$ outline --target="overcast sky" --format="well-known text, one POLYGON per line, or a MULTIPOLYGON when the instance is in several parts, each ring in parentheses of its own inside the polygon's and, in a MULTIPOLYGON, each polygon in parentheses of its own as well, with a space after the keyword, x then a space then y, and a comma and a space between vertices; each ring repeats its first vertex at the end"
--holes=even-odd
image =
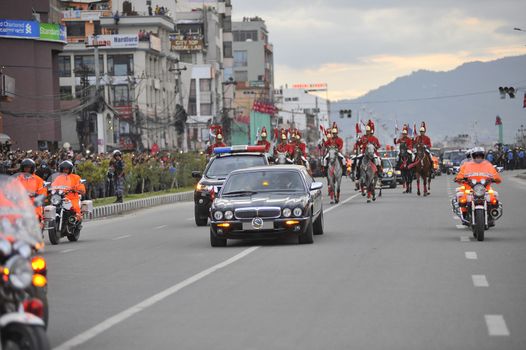
MULTIPOLYGON (((245 16, 260 16, 266 21, 275 52, 275 74, 276 86, 301 82, 328 82, 331 99, 353 98, 362 95, 368 91, 388 83, 397 77, 419 69, 438 70, 450 70, 465 62, 479 60, 486 61, 513 55, 526 54, 526 32, 514 31, 513 27, 520 27, 526 30, 526 0, 411 0, 399 1, 377 0, 233 0, 233 20, 240 20, 245 16)), ((152 0, 153 4, 174 5, 174 0, 152 0)), ((146 0, 133 0, 136 6, 146 0)))

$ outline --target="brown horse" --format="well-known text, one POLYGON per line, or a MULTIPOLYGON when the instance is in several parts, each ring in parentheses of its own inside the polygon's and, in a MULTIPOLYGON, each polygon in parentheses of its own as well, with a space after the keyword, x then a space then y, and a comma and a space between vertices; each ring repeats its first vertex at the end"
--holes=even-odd
POLYGON ((433 164, 430 155, 426 151, 425 145, 421 144, 417 144, 416 149, 416 160, 412 165, 417 181, 417 193, 420 197, 421 193, 420 188, 420 178, 423 178, 424 196, 428 196, 430 194, 429 190, 431 189, 431 176, 433 169, 433 164))

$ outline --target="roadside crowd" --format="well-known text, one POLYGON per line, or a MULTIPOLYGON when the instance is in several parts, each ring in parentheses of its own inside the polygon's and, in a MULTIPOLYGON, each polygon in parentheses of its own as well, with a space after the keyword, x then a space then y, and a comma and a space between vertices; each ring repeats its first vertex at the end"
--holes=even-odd
POLYGON ((22 160, 29 158, 35 161, 36 165, 35 174, 39 176, 45 181, 49 179, 51 175, 57 171, 60 163, 65 160, 71 161, 74 166, 74 172, 87 180, 87 199, 94 199, 115 196, 117 187, 121 184, 117 178, 122 177, 124 181, 124 194, 132 194, 166 190, 193 185, 190 171, 202 169, 205 161, 204 157, 198 154, 186 154, 164 151, 155 153, 141 152, 126 153, 122 155, 123 166, 117 165, 116 161, 118 158, 112 153, 95 154, 74 152, 71 148, 66 146, 55 152, 26 150, 11 150, 10 145, 2 144, 0 150, 0 174, 12 175, 19 172, 22 160))

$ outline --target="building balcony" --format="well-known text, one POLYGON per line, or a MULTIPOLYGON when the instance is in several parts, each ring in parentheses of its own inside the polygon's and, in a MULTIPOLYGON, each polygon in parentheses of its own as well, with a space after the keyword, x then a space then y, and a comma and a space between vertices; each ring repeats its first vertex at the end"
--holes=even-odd
POLYGON ((71 9, 62 11, 62 19, 64 22, 71 21, 99 21, 101 17, 111 16, 111 9, 101 10, 81 10, 71 9))

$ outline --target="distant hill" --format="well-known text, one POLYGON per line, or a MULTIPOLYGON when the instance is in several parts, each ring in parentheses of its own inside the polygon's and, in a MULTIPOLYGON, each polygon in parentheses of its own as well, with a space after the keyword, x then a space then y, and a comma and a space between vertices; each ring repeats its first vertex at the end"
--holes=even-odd
POLYGON ((497 135, 495 124, 495 115, 500 115, 503 121, 505 142, 514 142, 517 131, 521 124, 526 124, 526 109, 522 109, 526 83, 526 56, 508 57, 488 62, 474 62, 466 63, 450 71, 440 72, 420 70, 396 79, 390 83, 371 91, 358 99, 333 102, 331 106, 331 119, 337 121, 346 136, 353 136, 357 113, 361 113, 361 120, 366 119, 371 115, 378 119, 377 132, 383 143, 393 143, 395 119, 400 127, 405 122, 420 124, 423 119, 428 125, 428 134, 436 141, 460 134, 470 134, 473 140, 477 137, 480 143, 488 143, 496 141, 497 135), (499 99, 498 86, 513 86, 517 88, 522 87, 514 99, 499 99), (339 119, 339 109, 353 109, 353 119, 339 119), (451 98, 442 98, 453 95, 465 95, 451 98))

